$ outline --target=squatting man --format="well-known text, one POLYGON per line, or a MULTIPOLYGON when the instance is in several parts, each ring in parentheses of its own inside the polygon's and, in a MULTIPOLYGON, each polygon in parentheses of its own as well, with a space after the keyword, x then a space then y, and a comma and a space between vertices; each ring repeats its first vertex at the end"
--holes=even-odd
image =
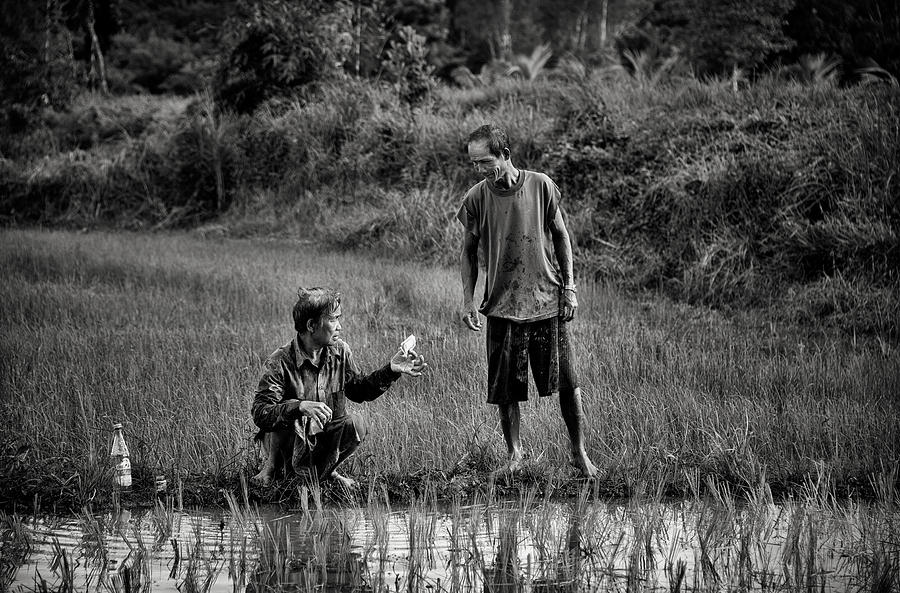
POLYGON ((349 488, 356 487, 355 481, 337 472, 336 468, 355 451, 366 436, 367 428, 363 418, 347 410, 346 399, 359 403, 377 399, 403 374, 420 377, 428 366, 422 356, 401 346, 387 364, 369 374, 363 374, 355 362, 351 349, 341 338, 341 295, 331 288, 299 288, 292 314, 296 336, 268 357, 256 391, 251 412, 264 443, 265 459, 260 472, 251 479, 257 484, 268 485, 279 470, 286 476, 296 473, 301 479, 322 481, 332 479, 349 488))
POLYGON ((561 412, 570 439, 572 462, 584 477, 593 478, 597 472, 584 447, 582 401, 569 344, 567 327, 578 307, 573 271, 572 245, 565 222, 557 185, 545 174, 514 167, 507 132, 497 125, 484 125, 472 132, 467 141, 468 156, 475 170, 483 179, 468 190, 456 216, 465 228, 460 260, 463 301, 462 321, 474 332, 483 329, 479 313, 485 315, 488 368, 488 403, 497 405, 509 459, 500 471, 514 472, 520 468, 523 456, 520 440, 520 402, 528 400, 528 364, 540 396, 559 395, 561 412), (479 309, 474 306, 474 293, 479 271, 478 258, 480 244, 484 255, 485 279, 484 296, 479 309))

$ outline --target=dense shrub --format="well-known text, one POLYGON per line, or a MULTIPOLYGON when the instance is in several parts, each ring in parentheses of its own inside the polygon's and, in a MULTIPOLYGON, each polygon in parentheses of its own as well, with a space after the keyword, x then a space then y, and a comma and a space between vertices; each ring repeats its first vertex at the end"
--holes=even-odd
POLYGON ((212 72, 203 72, 202 68, 198 68, 202 61, 195 53, 191 44, 173 39, 159 36, 152 31, 144 38, 127 33, 121 33, 114 38, 111 52, 108 56, 109 64, 109 82, 111 90, 121 92, 132 92, 136 90, 146 92, 169 92, 183 94, 188 94, 202 90, 212 72), (184 76, 190 72, 193 76, 184 76))
POLYGON ((341 9, 321 0, 299 3, 282 0, 270 0, 265 2, 248 1, 239 4, 239 14, 229 22, 227 39, 229 47, 218 71, 215 87, 217 100, 221 105, 241 113, 250 113, 269 98, 287 95, 307 85, 336 76, 346 50, 348 36, 343 29, 349 25, 349 18, 341 13, 341 9))
POLYGON ((420 103, 428 96, 436 82, 433 76, 434 67, 428 63, 425 37, 418 35, 411 26, 403 26, 398 31, 397 38, 391 41, 383 63, 384 69, 396 86, 399 98, 406 104, 413 105, 420 103))
POLYGON ((195 215, 204 218, 223 212, 229 205, 236 176, 235 171, 238 159, 235 147, 234 118, 217 114, 210 100, 206 98, 198 103, 195 109, 186 115, 180 127, 171 137, 169 149, 173 163, 174 182, 176 188, 174 205, 185 209, 195 215))
POLYGON ((516 165, 548 172, 561 188, 581 274, 606 277, 633 288, 661 288, 676 298, 716 306, 767 306, 793 295, 783 309, 801 318, 833 317, 839 325, 896 332, 883 315, 864 323, 845 306, 855 298, 867 312, 897 290, 900 264, 900 93, 888 87, 811 89, 796 85, 759 84, 737 94, 716 84, 691 83, 678 89, 608 86, 605 78, 568 82, 504 83, 488 89, 458 90, 460 101, 446 88, 414 108, 398 101, 391 87, 352 80, 310 87, 293 99, 267 100, 252 116, 219 111, 208 97, 159 114, 140 105, 82 107, 44 128, 46 146, 85 147, 38 160, 5 161, 0 169, 0 214, 5 220, 91 224, 100 222, 150 227, 185 225, 219 216, 235 229, 304 234, 340 245, 453 261, 459 229, 452 216, 465 189, 475 180, 463 144, 470 130, 490 120, 509 126, 516 165), (846 304, 825 307, 828 294, 846 304), (89 142, 76 139, 94 133, 89 142))

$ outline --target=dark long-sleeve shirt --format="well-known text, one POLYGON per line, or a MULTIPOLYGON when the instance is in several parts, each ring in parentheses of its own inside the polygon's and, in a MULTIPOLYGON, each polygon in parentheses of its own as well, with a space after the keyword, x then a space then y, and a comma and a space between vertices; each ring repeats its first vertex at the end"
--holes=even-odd
POLYGON ((298 408, 301 401, 322 401, 331 408, 333 421, 346 415, 346 399, 359 403, 373 400, 383 394, 401 374, 393 372, 388 364, 367 375, 363 374, 354 360, 350 347, 340 340, 323 348, 317 361, 311 360, 295 339, 278 349, 267 358, 264 371, 256 391, 252 408, 252 414, 255 424, 264 431, 288 429, 300 415, 298 408))

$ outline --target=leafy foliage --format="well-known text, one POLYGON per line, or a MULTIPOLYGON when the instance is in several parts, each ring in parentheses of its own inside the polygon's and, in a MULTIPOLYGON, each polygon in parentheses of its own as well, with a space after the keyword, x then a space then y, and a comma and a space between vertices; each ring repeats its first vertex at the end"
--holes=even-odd
POLYGON ((110 64, 110 85, 114 90, 129 91, 171 92, 183 94, 202 90, 205 76, 199 75, 188 76, 199 62, 191 44, 164 37, 151 33, 144 39, 128 33, 115 36, 115 44, 108 56, 110 64))
POLYGON ((539 77, 544 72, 548 62, 553 54, 551 47, 547 44, 540 44, 534 48, 530 55, 517 55, 514 59, 513 65, 508 69, 507 74, 521 76, 527 80, 532 81, 539 77))
POLYGON ((216 84, 217 102, 239 112, 251 112, 264 101, 274 96, 288 94, 308 84, 335 76, 338 72, 350 48, 350 7, 341 2, 331 3, 320 0, 306 0, 299 2, 284 0, 251 0, 240 4, 239 15, 228 24, 231 47, 221 65, 216 84))
POLYGON ((784 19, 793 5, 793 0, 765 0, 749 3, 738 0, 674 0, 670 2, 657 2, 645 25, 658 30, 663 43, 682 47, 684 55, 700 74, 718 74, 732 71, 736 68, 754 69, 764 64, 767 58, 792 47, 793 43, 783 32, 784 19))
MULTIPOLYGON (((75 90, 78 73, 71 50, 71 35, 62 23, 63 14, 58 2, 27 0, 4 6, 4 15, 0 22, 0 101, 1 116, 0 128, 7 132, 15 133, 23 131, 32 123, 35 111, 48 106, 63 108, 68 105, 75 90)), ((0 150, 7 150, 0 145, 0 150)))
POLYGON ((786 60, 797 59, 804 54, 813 55, 822 53, 839 57, 848 67, 844 77, 852 79, 855 70, 870 66, 873 61, 894 77, 900 74, 900 4, 894 0, 860 0, 853 2, 845 2, 841 0, 796 0, 792 9, 788 14, 785 31, 796 43, 792 51, 785 56, 786 60))
POLYGON ((415 104, 421 102, 431 90, 435 83, 433 76, 434 67, 427 62, 427 50, 424 37, 420 35, 410 26, 403 26, 398 33, 398 39, 391 42, 390 48, 386 52, 384 63, 385 70, 395 83, 402 101, 409 104, 415 104))
POLYGON ((649 50, 637 51, 626 48, 622 53, 623 65, 625 69, 638 84, 642 88, 651 88, 658 85, 672 75, 682 64, 682 58, 676 53, 662 59, 656 52, 649 50))

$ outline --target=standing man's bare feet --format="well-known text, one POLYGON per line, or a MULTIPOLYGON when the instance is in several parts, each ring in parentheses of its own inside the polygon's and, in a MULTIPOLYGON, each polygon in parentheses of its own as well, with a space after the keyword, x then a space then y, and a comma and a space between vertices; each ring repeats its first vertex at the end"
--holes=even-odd
POLYGON ((521 453, 510 454, 510 458, 499 468, 492 473, 493 475, 498 476, 506 474, 514 474, 518 472, 522 469, 522 463, 523 457, 521 453))
POLYGON ((598 474, 597 468, 587 456, 585 453, 574 454, 572 464, 581 473, 583 478, 591 479, 596 478, 598 474))

